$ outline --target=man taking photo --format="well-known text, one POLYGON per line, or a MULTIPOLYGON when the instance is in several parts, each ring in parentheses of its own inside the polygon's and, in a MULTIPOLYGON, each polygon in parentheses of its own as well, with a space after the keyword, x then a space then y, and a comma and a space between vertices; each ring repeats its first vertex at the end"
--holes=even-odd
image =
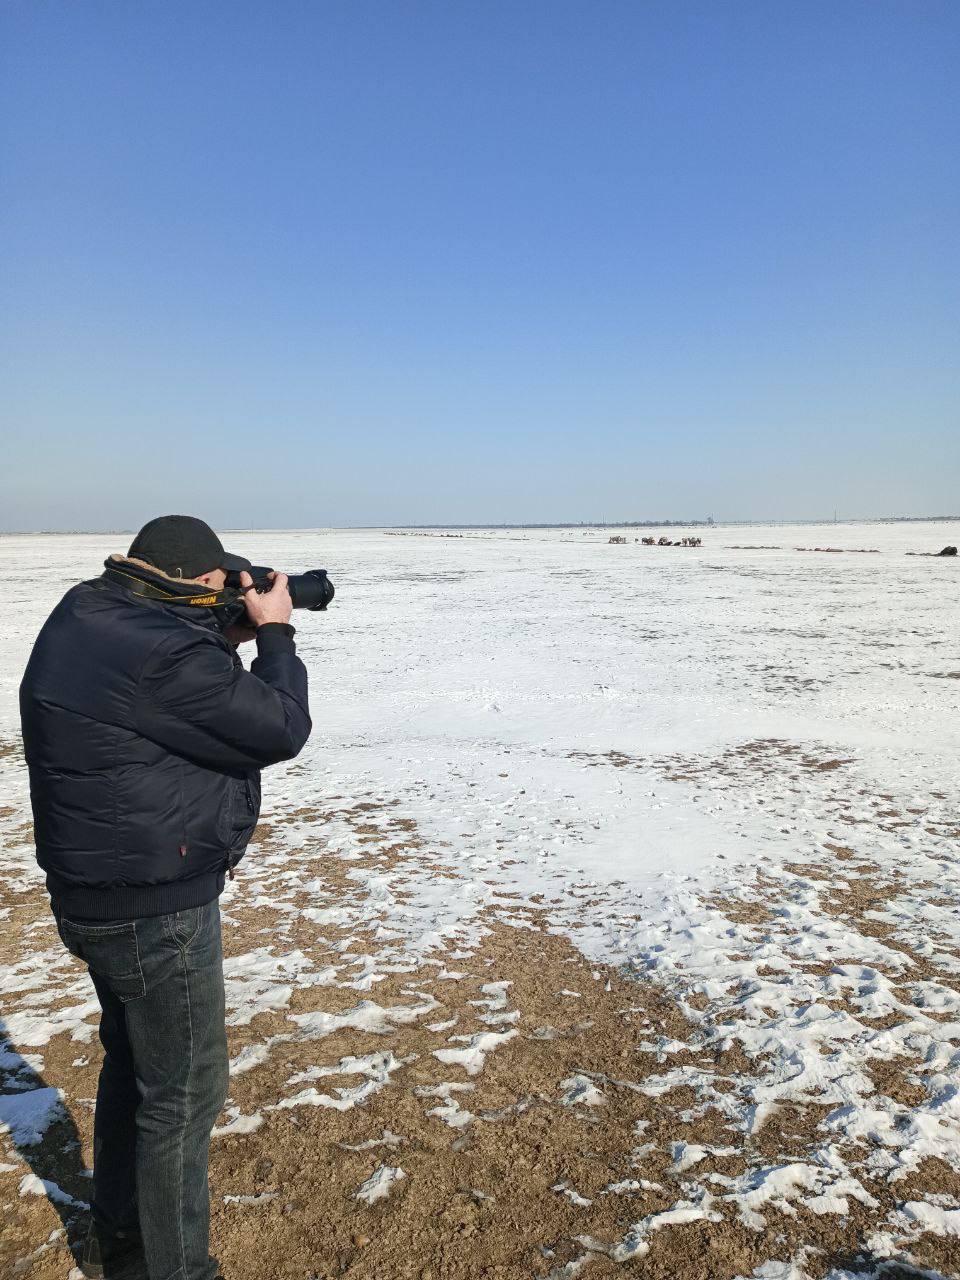
POLYGON ((228 1066, 218 897, 258 822, 261 768, 297 756, 310 734, 306 669, 295 653, 287 578, 275 573, 270 591, 254 591, 247 560, 227 554, 212 528, 192 516, 163 516, 141 528, 126 556, 111 556, 101 577, 73 586, 52 613, 37 638, 21 687, 21 717, 35 823, 36 845, 61 939, 88 966, 101 1007, 100 1037, 104 1051, 95 1111, 93 1217, 80 1268, 92 1280, 146 1267, 150 1280, 214 1280, 219 1268, 209 1253, 208 1155, 210 1132, 227 1094, 228 1066), (217 614, 228 570, 240 571, 247 609, 244 628, 222 626, 217 614), (255 636, 259 654, 247 673, 236 652, 236 643, 255 636))

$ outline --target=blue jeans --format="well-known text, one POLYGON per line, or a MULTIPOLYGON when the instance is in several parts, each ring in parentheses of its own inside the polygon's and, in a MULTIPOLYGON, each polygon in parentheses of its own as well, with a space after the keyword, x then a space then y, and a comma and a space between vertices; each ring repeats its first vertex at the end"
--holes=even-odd
POLYGON ((107 1235, 139 1226, 150 1280, 214 1280, 218 1265, 209 1255, 208 1153, 211 1130, 227 1096, 228 1073, 219 903, 215 900, 203 906, 163 916, 104 923, 74 921, 58 913, 57 924, 64 946, 88 965, 101 1007, 100 1037, 104 1051, 95 1110, 93 1216, 98 1229, 107 1235))

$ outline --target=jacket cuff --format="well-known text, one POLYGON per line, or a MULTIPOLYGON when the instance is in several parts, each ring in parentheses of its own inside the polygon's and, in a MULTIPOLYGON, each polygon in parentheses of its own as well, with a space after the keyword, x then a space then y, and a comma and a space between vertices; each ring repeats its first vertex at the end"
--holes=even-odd
POLYGON ((282 652, 295 653, 295 645, 293 639, 296 630, 291 624, 275 622, 261 624, 257 629, 256 638, 258 653, 261 656, 272 653, 282 652))

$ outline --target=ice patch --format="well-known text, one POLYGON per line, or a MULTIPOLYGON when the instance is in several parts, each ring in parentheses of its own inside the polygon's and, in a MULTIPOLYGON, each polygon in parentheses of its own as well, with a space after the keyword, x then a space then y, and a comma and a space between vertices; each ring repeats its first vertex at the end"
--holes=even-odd
POLYGON ((434 1086, 416 1086, 413 1094, 422 1097, 439 1097, 443 1099, 443 1104, 428 1111, 427 1115, 439 1117, 452 1128, 462 1128, 474 1119, 473 1113, 460 1108, 459 1103, 450 1095, 456 1092, 472 1092, 476 1086, 468 1083, 447 1082, 434 1086))
POLYGON ((270 1201, 277 1198, 280 1193, 272 1191, 265 1191, 254 1194, 228 1194, 223 1196, 223 1200, 225 1204, 236 1204, 244 1206, 252 1206, 270 1201))
POLYGON ((293 1084, 337 1074, 360 1074, 368 1077, 366 1083, 348 1088, 337 1087, 336 1092, 339 1096, 335 1098, 311 1088, 279 1102, 273 1109, 286 1109, 303 1105, 321 1106, 345 1111, 363 1103, 366 1099, 389 1083, 392 1073, 418 1057, 416 1053, 397 1059, 391 1050, 384 1053, 375 1053, 360 1058, 352 1056, 341 1058, 337 1065, 313 1066, 291 1077, 287 1083, 293 1084))
POLYGON ((561 1097, 562 1104, 567 1106, 578 1105, 596 1106, 604 1104, 606 1100, 603 1094, 592 1082, 588 1077, 582 1074, 576 1074, 560 1082, 563 1093, 561 1097))
POLYGON ((89 1209, 89 1204, 76 1199, 64 1191, 55 1182, 39 1178, 36 1174, 31 1173, 23 1176, 19 1184, 19 1196, 25 1196, 32 1195, 43 1196, 55 1203, 73 1206, 85 1210, 89 1209))
POLYGON ((340 1029, 349 1028, 379 1035, 387 1034, 398 1025, 408 1025, 437 1007, 439 1002, 428 996, 422 1004, 383 1006, 369 1000, 361 1001, 351 1009, 339 1014, 318 1011, 302 1014, 288 1015, 288 1020, 297 1026, 297 1031, 278 1033, 257 1044, 246 1046, 230 1061, 230 1073, 236 1076, 260 1066, 268 1060, 274 1045, 307 1040, 322 1039, 340 1029))
POLYGON ((402 1168, 380 1165, 362 1184, 353 1198, 372 1204, 379 1200, 387 1197, 398 1182, 407 1176, 402 1168))
POLYGON ((359 1151, 371 1149, 381 1145, 393 1148, 402 1144, 406 1139, 384 1128, 381 1138, 371 1138, 358 1144, 340 1143, 336 1144, 341 1148, 354 1151, 359 1151))
POLYGON ((502 1033, 492 1032, 483 1032, 472 1035, 453 1036, 449 1039, 467 1041, 466 1047, 462 1049, 442 1049, 432 1051, 434 1056, 440 1061, 447 1064, 455 1064, 463 1066, 468 1075, 477 1075, 483 1068, 486 1056, 518 1034, 516 1028, 502 1033))
POLYGON ((50 1124, 64 1117, 62 1101, 65 1096, 61 1090, 50 1086, 13 1094, 0 1094, 0 1133, 7 1133, 17 1146, 32 1145, 40 1142, 50 1124))
POLYGON ((694 1221, 703 1220, 717 1222, 722 1220, 722 1215, 712 1208, 713 1198, 709 1192, 702 1192, 698 1201, 681 1200, 668 1210, 648 1215, 631 1226, 619 1243, 608 1245, 590 1236, 584 1235, 575 1238, 591 1251, 606 1253, 615 1263, 643 1257, 649 1250, 649 1236, 657 1231, 671 1226, 687 1224, 694 1221))
POLYGON ((235 1026, 248 1025, 257 1014, 284 1009, 288 1006, 293 990, 320 985, 332 985, 336 979, 337 969, 331 965, 317 970, 311 960, 300 950, 274 956, 272 948, 262 948, 240 955, 224 959, 225 994, 228 1012, 226 1024, 235 1026))
POLYGON ((573 1204, 578 1207, 589 1207, 592 1203, 591 1199, 583 1197, 565 1182, 552 1185, 551 1190, 562 1194, 573 1204))
POLYGON ((224 1126, 214 1127, 211 1137, 250 1134, 260 1128, 263 1122, 263 1116, 258 1112, 248 1115, 242 1114, 239 1107, 232 1106, 227 1109, 228 1121, 224 1126))
POLYGON ((943 1208, 927 1201, 909 1201, 900 1206, 896 1216, 907 1230, 917 1229, 947 1236, 960 1236, 960 1208, 943 1208))

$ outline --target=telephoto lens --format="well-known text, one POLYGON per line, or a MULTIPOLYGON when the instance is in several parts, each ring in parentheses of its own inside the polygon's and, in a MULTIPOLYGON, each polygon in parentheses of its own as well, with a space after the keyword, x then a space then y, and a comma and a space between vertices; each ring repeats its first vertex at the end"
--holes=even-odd
POLYGON ((325 610, 336 593, 325 569, 314 569, 298 575, 288 576, 288 587, 294 607, 316 611, 325 610))
MULTIPOLYGON (((313 569, 301 574, 288 575, 288 588, 294 609, 306 609, 312 611, 324 611, 334 596, 335 591, 325 569, 313 569)), ((256 590, 261 594, 271 590, 272 582, 268 575, 274 571, 270 568, 252 565, 248 571, 253 579, 256 590)), ((240 573, 236 571, 227 572, 226 585, 237 591, 241 590, 240 573)))

